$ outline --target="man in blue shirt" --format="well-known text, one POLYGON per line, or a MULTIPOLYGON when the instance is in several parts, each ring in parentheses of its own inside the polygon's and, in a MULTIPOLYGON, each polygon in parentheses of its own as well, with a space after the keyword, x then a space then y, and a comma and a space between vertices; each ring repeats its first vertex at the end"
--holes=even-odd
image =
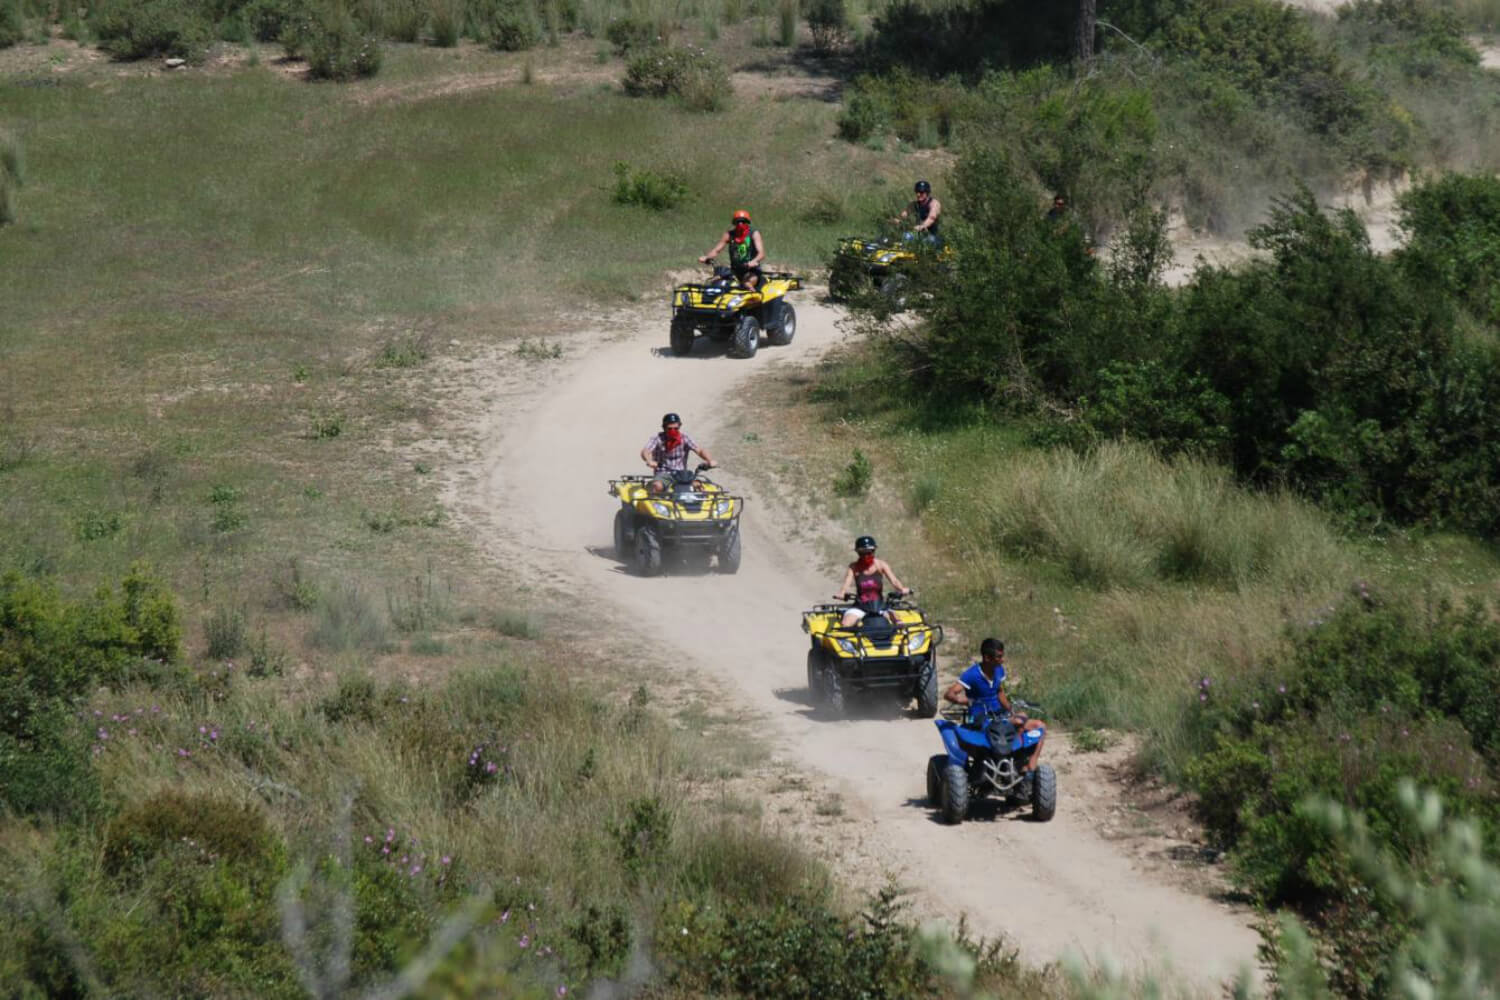
MULTIPOLYGON (((980 646, 981 658, 979 662, 968 667, 943 695, 946 700, 956 705, 981 707, 991 712, 1004 712, 1019 732, 1045 728, 1041 722, 1014 711, 1002 686, 1006 673, 1004 666, 1004 643, 997 638, 986 638, 980 646)), ((1035 770, 1045 737, 1045 731, 1026 765, 1026 770, 1035 770)))

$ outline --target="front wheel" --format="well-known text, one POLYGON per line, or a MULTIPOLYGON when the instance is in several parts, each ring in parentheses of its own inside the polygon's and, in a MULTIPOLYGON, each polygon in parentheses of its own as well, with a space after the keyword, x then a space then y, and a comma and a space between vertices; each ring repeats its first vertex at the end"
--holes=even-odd
POLYGON ((662 554, 660 542, 654 529, 642 525, 635 533, 635 563, 637 571, 642 576, 649 577, 660 575, 662 568, 662 554))
POLYGON ((730 350, 733 355, 747 359, 754 357, 758 348, 761 331, 760 323, 754 316, 747 314, 739 316, 731 341, 730 350))
POLYGON ((1032 790, 1032 816, 1036 821, 1043 822, 1051 820, 1055 814, 1057 796, 1056 775, 1051 765, 1043 764, 1037 767, 1033 777, 1032 790))
POLYGON ((837 665, 831 662, 825 662, 822 673, 821 688, 828 714, 838 719, 845 715, 847 706, 845 693, 842 680, 837 669, 837 665))
POLYGON ((940 810, 941 818, 945 823, 956 825, 960 823, 967 817, 969 805, 969 790, 968 777, 964 768, 949 762, 944 766, 941 793, 940 810))
POLYGON ((613 528, 614 545, 616 557, 622 562, 630 560, 633 554, 633 549, 631 545, 630 514, 626 509, 622 508, 616 512, 613 528))
POLYGON ((815 702, 823 699, 822 682, 822 675, 824 659, 820 651, 815 648, 809 650, 807 655, 806 668, 807 686, 812 697, 815 702))
POLYGON ((781 323, 777 328, 768 330, 768 337, 770 344, 778 346, 785 346, 791 344, 795 335, 797 322, 795 310, 790 302, 783 302, 781 309, 781 323))
POLYGON ((692 352, 695 340, 695 329, 693 323, 685 317, 673 318, 670 329, 670 347, 675 356, 687 356, 692 352))
POLYGON ((938 708, 938 683, 935 656, 929 656, 919 669, 916 690, 916 714, 922 718, 931 718, 935 716, 938 708))
POLYGON ((725 574, 735 574, 740 567, 741 557, 741 542, 739 530, 736 526, 730 529, 720 548, 718 556, 718 571, 725 574))
POLYGON ((910 296, 910 280, 905 274, 894 273, 887 276, 880 284, 880 290, 891 310, 898 312, 904 310, 908 304, 910 296))

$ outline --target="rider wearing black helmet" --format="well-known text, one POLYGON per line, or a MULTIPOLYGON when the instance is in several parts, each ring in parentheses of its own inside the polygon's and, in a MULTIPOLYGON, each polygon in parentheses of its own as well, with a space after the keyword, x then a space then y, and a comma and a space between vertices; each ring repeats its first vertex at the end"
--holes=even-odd
POLYGON ((661 492, 668 487, 668 477, 663 474, 686 469, 688 452, 695 452, 710 466, 715 464, 709 453, 681 430, 682 420, 676 412, 667 412, 662 419, 662 431, 648 439, 640 454, 643 461, 656 475, 651 484, 652 492, 661 492))
POLYGON ((936 246, 940 244, 939 219, 942 209, 940 201, 931 195, 931 184, 925 180, 918 180, 914 186, 914 201, 893 220, 899 223, 911 216, 917 221, 912 231, 936 246))
POLYGON ((905 596, 911 592, 899 580, 886 562, 875 557, 876 541, 872 536, 864 535, 855 540, 856 560, 848 565, 840 593, 834 597, 845 600, 845 595, 854 595, 855 604, 845 611, 841 624, 845 628, 852 627, 869 614, 890 614, 885 608, 883 596, 883 582, 888 579, 896 594, 905 596))

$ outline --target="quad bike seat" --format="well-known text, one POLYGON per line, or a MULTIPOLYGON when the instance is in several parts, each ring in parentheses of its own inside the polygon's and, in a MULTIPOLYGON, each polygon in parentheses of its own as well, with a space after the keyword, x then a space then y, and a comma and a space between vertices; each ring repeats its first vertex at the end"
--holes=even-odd
POLYGON ((858 622, 857 629, 861 635, 877 646, 886 646, 893 640, 895 633, 895 628, 882 612, 868 613, 858 622))

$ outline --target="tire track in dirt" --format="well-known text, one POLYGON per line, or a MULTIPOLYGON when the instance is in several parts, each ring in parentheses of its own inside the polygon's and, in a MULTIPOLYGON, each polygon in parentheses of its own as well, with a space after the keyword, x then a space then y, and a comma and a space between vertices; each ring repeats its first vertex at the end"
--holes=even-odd
MULTIPOLYGON (((778 754, 829 777, 867 822, 888 868, 922 896, 923 909, 956 918, 966 911, 974 933, 1005 936, 1031 964, 1050 962, 1071 948, 1092 956, 1108 954, 1132 968, 1168 963, 1189 981, 1208 988, 1254 962, 1257 942, 1249 915, 1158 881, 1100 834, 1090 818, 1069 810, 1069 772, 1060 753, 1059 811, 1052 823, 1038 824, 1008 816, 950 827, 938 825, 924 802, 924 763, 941 746, 931 722, 893 714, 837 721, 822 719, 806 702, 804 639, 799 612, 836 585, 775 529, 775 512, 751 492, 742 526, 745 557, 739 574, 637 579, 613 558, 611 520, 617 503, 604 489, 610 476, 641 470, 637 452, 668 409, 683 413, 686 429, 712 450, 743 380, 780 366, 806 363, 837 341, 840 312, 800 295, 798 340, 786 348, 765 347, 750 361, 730 359, 704 341, 689 359, 667 355, 665 310, 621 337, 572 340, 587 353, 573 352, 530 391, 498 397, 481 428, 481 464, 462 477, 460 501, 483 547, 578 595, 581 602, 611 606, 657 654, 665 647, 714 678, 766 719, 767 737, 778 754)), ((947 649, 940 667, 944 684, 955 675, 959 650, 947 649)), ((715 477, 737 492, 745 492, 731 467, 715 477)))

